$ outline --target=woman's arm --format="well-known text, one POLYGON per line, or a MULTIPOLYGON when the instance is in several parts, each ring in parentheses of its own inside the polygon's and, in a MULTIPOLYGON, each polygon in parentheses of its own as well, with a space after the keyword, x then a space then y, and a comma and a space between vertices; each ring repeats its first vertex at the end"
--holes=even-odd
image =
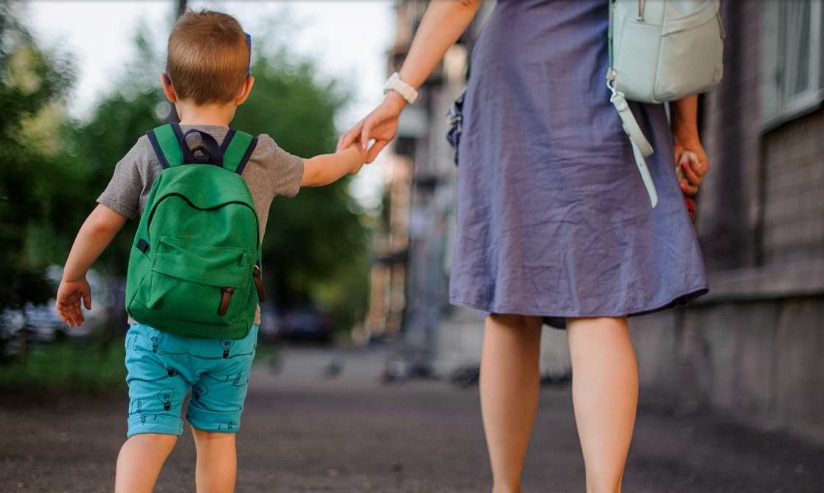
POLYGON ((682 171, 686 180, 681 182, 682 191, 689 196, 695 195, 709 167, 708 158, 700 140, 697 121, 698 105, 698 95, 693 95, 678 100, 670 104, 671 118, 671 128, 674 140, 675 162, 682 171), (687 151, 693 153, 694 158, 689 160, 690 155, 684 152, 687 151))
MULTIPOLYGON (((399 72, 401 79, 416 88, 423 84, 449 49, 465 31, 481 6, 481 0, 449 0, 447 1, 433 1, 429 4, 414 38, 408 54, 399 72)), ((407 103, 396 92, 390 91, 379 106, 339 139, 338 149, 346 148, 360 137, 364 150, 371 138, 376 142, 369 150, 366 162, 372 162, 377 155, 395 136, 397 129, 397 119, 407 103)))
POLYGON ((447 51, 459 38, 467 28, 481 6, 481 0, 450 0, 446 1, 431 1, 425 12, 405 60, 399 72, 401 79, 414 87, 420 87, 436 67, 447 51))
POLYGON ((674 136, 689 138, 698 138, 697 116, 698 110, 698 95, 692 95, 673 102, 670 107, 671 111, 671 127, 674 136))

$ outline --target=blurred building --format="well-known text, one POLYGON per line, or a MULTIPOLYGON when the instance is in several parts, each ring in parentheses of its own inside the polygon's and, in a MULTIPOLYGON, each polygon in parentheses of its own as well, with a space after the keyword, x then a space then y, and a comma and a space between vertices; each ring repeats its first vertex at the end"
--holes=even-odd
POLYGON ((711 168, 698 198, 697 227, 711 277, 709 295, 685 309, 636 320, 632 323, 644 387, 651 393, 674 404, 691 408, 709 407, 742 422, 769 429, 782 428, 824 443, 824 242, 824 32, 823 0, 790 0, 724 1, 721 6, 726 29, 725 82, 703 99, 703 139, 711 160, 711 168))
MULTIPOLYGON (((709 408, 744 423, 767 429, 784 429, 824 443, 824 253, 824 13, 823 0, 721 1, 726 32, 725 79, 721 86, 701 99, 701 128, 712 166, 699 196, 696 223, 710 273, 711 293, 687 308, 630 320, 641 373, 643 396, 686 410, 709 408)), ((373 276, 373 308, 370 318, 374 333, 402 330, 408 371, 426 373, 465 363, 476 364, 480 352, 481 314, 447 305, 447 276, 454 222, 454 169, 452 149, 446 144, 446 112, 465 85, 464 63, 483 22, 478 19, 421 89, 421 102, 405 110, 393 151, 386 216, 373 276)), ((388 73, 393 72, 405 56, 427 2, 406 0, 396 2, 396 40, 390 51, 388 73)), ((569 365, 564 332, 547 330, 541 360, 545 371, 565 372, 569 365)), ((484 14, 494 5, 487 1, 484 14)))
MULTIPOLYGON (((462 93, 466 79, 467 56, 479 30, 480 21, 476 20, 459 42, 449 50, 441 64, 420 89, 419 101, 405 110, 399 123, 398 135, 388 152, 387 183, 383 217, 375 242, 376 255, 372 270, 371 302, 366 327, 371 336, 403 332, 405 365, 410 373, 429 374, 433 371, 439 328, 445 315, 449 310, 447 291, 448 261, 454 221, 455 168, 452 149, 446 140, 448 122, 446 116, 454 100, 462 93)), ((395 39, 388 53, 387 74, 397 71, 405 58, 427 5, 426 1, 405 0, 396 2, 395 39)))

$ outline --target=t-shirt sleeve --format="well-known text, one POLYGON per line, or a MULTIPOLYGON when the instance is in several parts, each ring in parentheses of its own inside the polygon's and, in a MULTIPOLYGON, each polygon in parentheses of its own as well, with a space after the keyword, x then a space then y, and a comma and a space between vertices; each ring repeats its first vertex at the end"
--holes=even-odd
POLYGON ((293 197, 297 195, 300 189, 304 167, 303 159, 287 152, 278 146, 270 136, 261 134, 258 138, 258 144, 255 157, 263 162, 269 176, 274 196, 280 196, 293 197))
POLYGON ((139 140, 126 155, 117 163, 112 177, 108 185, 96 201, 131 219, 139 215, 139 204, 141 193, 143 189, 143 182, 139 169, 139 160, 142 155, 142 144, 139 140))

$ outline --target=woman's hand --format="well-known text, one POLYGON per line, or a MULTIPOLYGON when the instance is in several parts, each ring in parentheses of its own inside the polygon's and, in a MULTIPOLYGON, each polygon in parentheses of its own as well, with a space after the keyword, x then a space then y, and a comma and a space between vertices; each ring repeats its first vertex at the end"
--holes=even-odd
POLYGON ((696 195, 705 175, 709 169, 709 162, 705 151, 698 137, 694 137, 680 138, 675 135, 674 152, 675 162, 683 177, 680 181, 681 188, 685 196, 691 197, 696 195))
POLYGON ((697 137, 693 138, 679 138, 675 135, 674 153, 675 157, 676 169, 681 189, 684 196, 690 218, 694 219, 696 211, 696 203, 693 197, 697 194, 698 190, 709 167, 706 153, 700 141, 697 137))
POLYGON ((385 146, 394 138, 397 132, 399 116, 406 104, 402 97, 391 90, 386 95, 383 102, 363 119, 338 139, 337 151, 345 149, 354 143, 358 141, 364 150, 368 149, 366 162, 371 163, 385 146), (373 138, 375 142, 372 146, 368 147, 369 143, 373 138))

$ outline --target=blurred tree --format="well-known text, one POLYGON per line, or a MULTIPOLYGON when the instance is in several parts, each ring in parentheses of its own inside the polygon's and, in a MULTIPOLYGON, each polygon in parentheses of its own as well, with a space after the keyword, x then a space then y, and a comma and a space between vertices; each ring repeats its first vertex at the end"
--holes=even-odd
POLYGON ((54 253, 67 247, 66 232, 79 220, 78 206, 86 194, 83 187, 65 187, 66 183, 84 183, 86 171, 71 153, 61 145, 60 126, 63 116, 61 101, 73 81, 70 60, 39 48, 18 20, 17 5, 7 0, 0 0, 0 106, 2 113, 0 120, 0 250, 3 254, 0 270, 0 310, 9 306, 18 306, 27 301, 43 301, 51 295, 52 289, 43 279, 44 270, 54 253))
MULTIPOLYGON (((360 210, 347 191, 350 180, 345 179, 330 186, 303 190, 293 199, 277 199, 271 208, 264 248, 264 259, 271 290, 282 305, 293 306, 307 303, 321 292, 328 293, 325 301, 334 305, 347 305, 350 310, 354 307, 346 292, 356 288, 357 279, 350 266, 364 256, 366 231, 360 220, 360 210), (342 292, 330 288, 330 284, 344 288, 342 292)), ((234 125, 248 131, 272 135, 281 147, 298 156, 307 157, 333 151, 337 137, 333 117, 346 100, 337 89, 334 82, 322 84, 316 80, 314 66, 308 61, 290 63, 285 52, 280 51, 271 56, 258 58, 251 71, 256 78, 255 89, 246 104, 239 109, 234 125)), ((365 307, 365 286, 362 300, 365 307)), ((366 269, 360 275, 366 277, 366 269)))

